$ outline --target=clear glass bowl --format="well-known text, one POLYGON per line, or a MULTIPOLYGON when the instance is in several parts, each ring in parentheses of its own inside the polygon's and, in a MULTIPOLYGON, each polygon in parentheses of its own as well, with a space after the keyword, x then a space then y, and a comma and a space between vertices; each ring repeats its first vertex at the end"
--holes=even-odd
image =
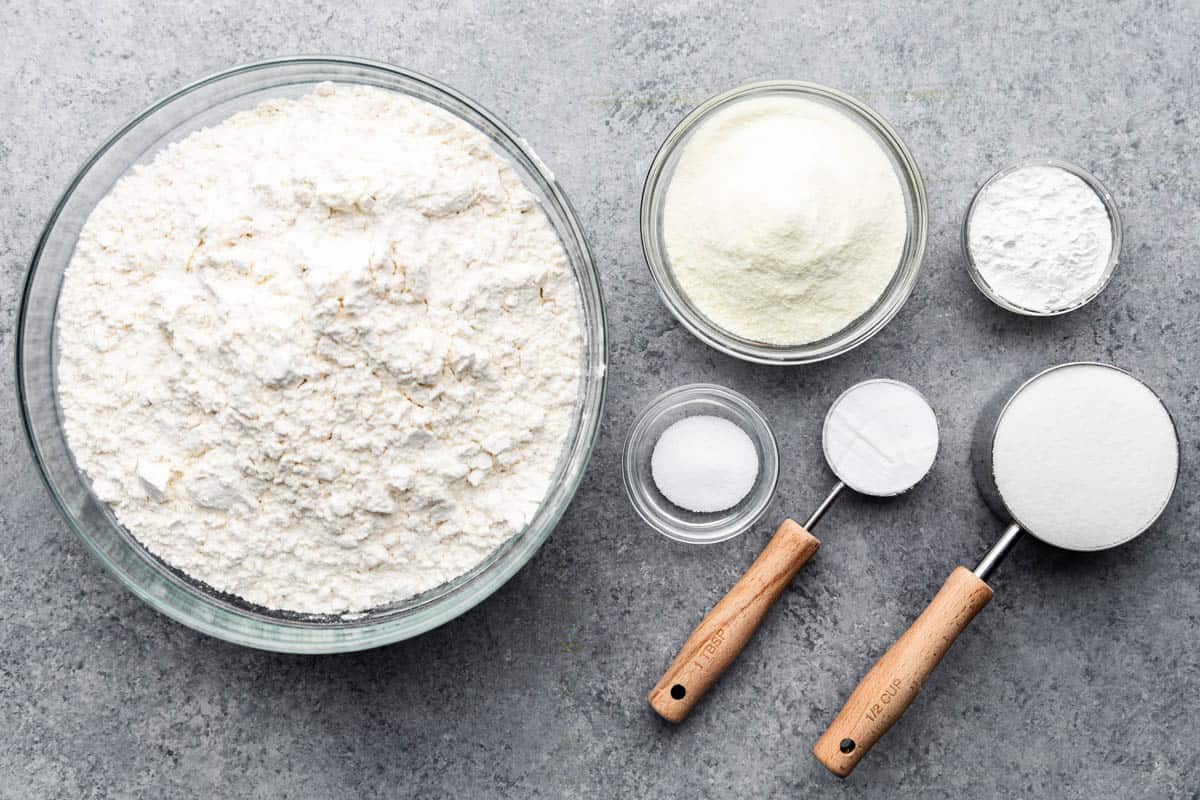
POLYGON ((1008 166, 992 174, 980 187, 972 198, 965 214, 960 234, 962 250, 969 275, 981 293, 996 305, 1009 311, 1026 316, 1049 317, 1065 314, 1083 307, 1100 295, 1108 285, 1118 265, 1123 233, 1119 212, 1111 193, 1090 173, 1073 163, 1056 159, 1031 159, 1008 166), (1112 234, 1112 247, 1107 265, 1096 286, 1078 301, 1062 308, 1049 311, 1042 311, 1026 308, 1005 298, 993 289, 978 269, 971 252, 969 240, 969 229, 977 202, 987 188, 995 181, 1019 169, 1032 166, 1044 166, 1060 168, 1078 177, 1094 191, 1105 206, 1110 221, 1112 234))
POLYGON ((339 57, 299 57, 273 60, 235 68, 195 82, 146 109, 111 137, 82 167, 52 213, 36 249, 26 280, 19 314, 17 340, 17 390, 26 434, 46 485, 71 529, 122 583, 155 609, 197 630, 242 645, 283 652, 324 653, 365 649, 412 637, 460 615, 490 595, 530 559, 551 532, 574 495, 592 451, 600 421, 606 380, 606 321, 598 276, 576 216, 555 180, 524 142, 491 114, 466 97, 423 76, 384 64, 339 57), (164 146, 269 98, 303 95, 321 81, 366 84, 415 96, 454 113, 488 135, 499 152, 505 154, 541 203, 561 239, 579 284, 584 328, 583 376, 572 428, 545 500, 525 530, 494 551, 485 562, 456 580, 407 600, 351 617, 323 617, 271 611, 207 588, 150 554, 115 519, 109 508, 96 499, 74 462, 63 433, 56 387, 57 348, 55 318, 60 288, 81 227, 114 182, 135 164, 147 162, 164 146))
POLYGON ((828 87, 797 81, 770 81, 747 84, 710 98, 686 116, 667 137, 650 167, 641 200, 641 238, 644 255, 660 296, 673 315, 695 336, 721 352, 752 362, 783 365, 811 363, 839 356, 862 344, 881 330, 899 311, 911 293, 920 271, 927 237, 928 213, 924 181, 910 152, 886 120, 857 99, 828 87), (797 95, 835 107, 859 124, 877 140, 893 164, 904 194, 908 233, 897 269, 886 289, 870 309, 845 328, 829 337, 801 345, 779 346, 746 339, 721 328, 696 308, 674 278, 663 237, 663 212, 667 191, 675 168, 691 134, 716 111, 732 103, 761 95, 797 95))
POLYGON ((712 384, 690 384, 670 390, 657 397, 639 416, 632 425, 625 445, 623 459, 623 479, 626 491, 635 510, 647 524, 671 539, 692 544, 709 544, 724 541, 743 533, 763 516, 774 497, 779 473, 779 454, 776 440, 770 425, 759 409, 743 395, 727 388, 712 384), (651 475, 651 458, 656 441, 667 428, 684 418, 699 415, 716 416, 730 420, 749 435, 754 444, 759 462, 759 471, 754 486, 742 501, 726 511, 710 513, 692 512, 674 505, 657 488, 651 475))

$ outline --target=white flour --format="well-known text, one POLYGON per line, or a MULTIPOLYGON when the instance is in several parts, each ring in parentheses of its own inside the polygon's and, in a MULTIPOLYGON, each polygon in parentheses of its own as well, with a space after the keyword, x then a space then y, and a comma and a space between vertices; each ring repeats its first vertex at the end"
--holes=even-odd
POLYGON ((855 491, 876 496, 893 496, 909 490, 926 475, 933 465, 939 447, 939 429, 934 411, 922 395, 907 384, 885 379, 862 382, 845 392, 829 411, 823 430, 823 447, 830 466, 838 477, 855 491))
POLYGON ((899 180, 887 155, 871 134, 841 111, 817 101, 784 96, 767 96, 733 103, 702 122, 685 145, 668 188, 664 207, 663 234, 670 266, 684 292, 703 314, 725 330, 747 339, 775 345, 796 345, 823 339, 845 328, 877 302, 899 267, 907 232, 905 204, 899 180))
POLYGON ((580 381, 581 321, 576 285, 559 240, 535 199, 482 133, 428 103, 384 90, 323 84, 303 99, 270 101, 175 143, 119 182, 87 221, 68 271, 59 306, 59 391, 69 443, 96 494, 147 549, 198 580, 262 606, 313 614, 370 609, 430 589, 471 569, 524 525, 544 497, 571 424, 580 381))
POLYGON ((1124 372, 1103 366, 1082 364, 1050 371, 1026 387, 1010 402, 1001 419, 994 439, 993 466, 997 485, 1005 503, 1020 522, 1039 537, 1063 548, 1092 550, 1118 544, 1139 533, 1159 515, 1172 494, 1178 469, 1178 444, 1171 418, 1154 392, 1124 372))
POLYGON ((987 185, 974 206, 968 230, 968 246, 977 269, 994 292, 1018 307, 1047 314, 1071 308, 1091 298, 1101 286, 1114 243, 1109 215, 1100 197, 1083 180, 1062 168, 1050 166, 1030 166, 1018 168, 987 185))

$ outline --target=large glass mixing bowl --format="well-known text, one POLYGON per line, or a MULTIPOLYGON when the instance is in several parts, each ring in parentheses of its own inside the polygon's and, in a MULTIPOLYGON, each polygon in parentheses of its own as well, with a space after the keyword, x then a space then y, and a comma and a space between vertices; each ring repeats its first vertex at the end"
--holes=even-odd
POLYGON ((534 555, 564 513, 581 479, 592 450, 600 422, 605 385, 606 323, 598 276, 576 216, 551 173, 516 134, 472 100, 425 77, 388 65, 341 57, 297 57, 257 63, 228 70, 193 83, 148 108, 119 130, 83 165, 54 210, 33 256, 20 308, 17 341, 17 386, 26 434, 47 487, 68 524, 109 571, 149 605, 196 630, 239 644, 281 652, 324 653, 365 649, 412 637, 462 614, 495 591, 534 555), (271 611, 219 593, 172 568, 148 552, 116 520, 108 507, 93 496, 88 482, 75 465, 63 431, 56 387, 57 344, 54 319, 63 278, 83 223, 119 177, 136 164, 148 162, 164 146, 269 98, 304 95, 321 81, 365 84, 409 94, 444 108, 483 131, 509 160, 539 201, 557 231, 577 279, 584 326, 583 371, 573 424, 547 495, 527 527, 467 574, 424 594, 350 618, 310 616, 271 611))

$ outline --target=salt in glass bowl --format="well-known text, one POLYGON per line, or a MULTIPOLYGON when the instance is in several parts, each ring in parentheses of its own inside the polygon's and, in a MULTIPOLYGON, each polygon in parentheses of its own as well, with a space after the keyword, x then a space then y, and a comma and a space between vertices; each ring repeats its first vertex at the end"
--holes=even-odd
POLYGON ((779 451, 773 431, 761 411, 743 395, 722 386, 701 383, 682 386, 668 391, 656 398, 633 422, 625 444, 623 458, 623 483, 634 509, 645 522, 660 533, 677 541, 693 544, 709 544, 728 540, 746 531, 762 517, 774 497, 779 475, 779 451), (689 511, 673 504, 658 490, 651 473, 651 458, 655 444, 666 429, 683 418, 701 415, 721 417, 739 426, 753 442, 759 463, 758 474, 750 491, 738 504, 724 511, 708 513, 689 511))

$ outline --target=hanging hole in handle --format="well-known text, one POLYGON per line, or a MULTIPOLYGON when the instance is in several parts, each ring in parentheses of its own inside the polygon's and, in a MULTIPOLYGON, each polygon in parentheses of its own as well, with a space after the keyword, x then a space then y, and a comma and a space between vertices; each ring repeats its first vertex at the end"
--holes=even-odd
POLYGON ((856 747, 856 743, 853 739, 845 738, 839 743, 839 750, 844 754, 852 753, 856 747))
POLYGON ((671 687, 670 692, 671 697, 676 700, 682 700, 686 695, 686 688, 681 684, 676 684, 671 687))

